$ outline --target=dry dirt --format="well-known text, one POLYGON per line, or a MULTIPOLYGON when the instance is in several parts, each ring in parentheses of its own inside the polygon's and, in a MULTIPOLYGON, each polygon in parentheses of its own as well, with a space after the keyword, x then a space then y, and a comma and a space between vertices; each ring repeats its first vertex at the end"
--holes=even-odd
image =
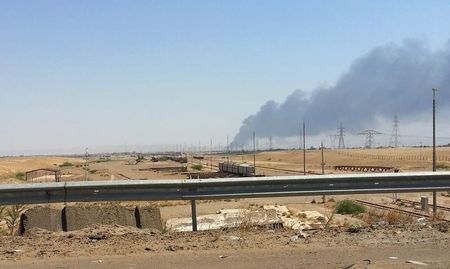
MULTIPOLYGON (((296 233, 290 230, 242 229, 193 233, 167 233, 114 226, 103 226, 66 233, 53 233, 37 230, 32 231, 23 237, 0 237, 0 268, 192 268, 401 268, 420 268, 425 267, 405 262, 410 259, 427 263, 429 268, 450 268, 450 258, 448 254, 450 234, 441 232, 428 226, 396 227, 391 226, 380 229, 365 229, 359 233, 347 233, 343 227, 326 232, 322 230, 311 232, 308 239, 301 238, 294 242, 289 239, 296 233), (395 261, 388 257, 399 257, 395 261)), ((367 165, 392 166, 404 171, 431 171, 431 148, 400 148, 396 149, 356 149, 341 151, 325 150, 325 173, 340 173, 333 170, 333 165, 367 165)), ((172 162, 152 163, 148 161, 130 166, 131 157, 113 157, 111 161, 105 162, 90 161, 90 180, 185 178, 185 173, 138 171, 145 168, 178 165, 172 162)), ((272 204, 283 204, 293 211, 304 210, 315 210, 326 215, 328 208, 322 204, 310 202, 320 202, 322 197, 282 197, 278 198, 265 198, 198 202, 198 214, 210 214, 225 208, 246 208, 272 204)), ((83 159, 52 157, 18 157, 14 158, 0 158, 0 183, 25 183, 13 178, 16 172, 47 167, 55 167, 66 161, 82 165, 83 159)), ((266 175, 291 175, 296 173, 262 168, 267 167, 303 171, 303 161, 301 151, 284 151, 262 152, 256 155, 257 172, 266 175)), ((162 219, 190 216, 190 206, 187 202, 169 201, 150 204, 161 206, 162 219)), ((351 198, 389 204, 393 198, 390 194, 345 196, 326 197, 336 199, 351 198)), ((307 150, 307 171, 320 172, 321 157, 319 150, 307 150)), ((438 148, 438 163, 443 170, 450 166, 450 148, 438 148)), ((71 167, 64 172, 76 180, 84 180, 84 172, 81 168, 71 167)), ((253 163, 253 154, 231 156, 232 161, 253 163)), ((336 216, 335 222, 347 226, 355 221, 349 216, 336 216)), ((400 197, 417 201, 424 195, 431 197, 430 193, 415 194, 401 194, 400 197)), ((439 195, 439 204, 450 206, 450 198, 439 195)), ((226 160, 226 156, 214 156, 213 164, 226 160)), ((134 205, 148 204, 144 202, 129 202, 134 205)), ((210 160, 205 157, 204 164, 210 160)))
POLYGON ((297 234, 291 230, 277 229, 273 230, 251 228, 191 233, 162 233, 150 230, 141 230, 116 226, 105 226, 89 228, 80 231, 64 233, 52 233, 41 230, 34 230, 23 237, 0 237, 0 260, 1 268, 181 268, 193 268, 202 264, 199 268, 222 268, 226 266, 234 268, 421 268, 414 265, 406 263, 407 259, 426 263, 431 268, 449 268, 450 258, 446 255, 450 244, 450 232, 443 233, 430 226, 415 226, 381 227, 367 227, 356 233, 351 233, 342 228, 328 230, 310 231, 307 238, 291 239, 297 234), (396 261, 388 257, 397 257, 396 261))
MULTIPOLYGON (((343 173, 332 168, 336 165, 369 165, 394 167, 404 171, 430 171, 432 166, 431 155, 431 148, 383 148, 379 149, 366 149, 324 150, 325 173, 343 173)), ((112 156, 109 161, 103 162, 97 157, 91 157, 89 161, 90 174, 88 173, 89 180, 145 179, 181 179, 187 177, 185 173, 169 172, 141 171, 154 167, 179 167, 185 165, 170 161, 152 163, 149 159, 137 164, 133 164, 136 158, 131 156, 112 156)), ((15 178, 15 173, 40 168, 55 168, 67 161, 76 165, 62 169, 63 180, 84 180, 86 174, 82 168, 84 160, 79 158, 40 156, 35 157, 6 157, 0 158, 0 183, 22 183, 24 182, 15 178)), ((257 173, 265 175, 289 175, 296 174, 296 172, 274 170, 269 168, 294 170, 303 173, 303 153, 298 150, 284 150, 280 151, 260 152, 256 154, 257 173)), ((307 172, 321 173, 321 152, 317 150, 308 150, 306 156, 307 172)), ((442 170, 450 170, 450 147, 437 147, 438 167, 442 170)), ((231 161, 253 163, 253 154, 234 154, 230 156, 231 161)), ((226 155, 214 155, 213 160, 213 171, 218 163, 227 159, 226 155)), ((207 155, 203 161, 205 171, 210 171, 210 159, 207 155)), ((191 164, 200 162, 189 158, 191 164)))
MULTIPOLYGON (((89 161, 89 167, 88 180, 113 180, 136 179, 174 179, 186 178, 185 174, 178 172, 170 172, 142 171, 144 169, 163 167, 180 167, 187 164, 181 164, 176 162, 168 161, 153 163, 148 160, 137 164, 132 164, 136 157, 119 156, 117 157, 112 157, 111 160, 103 161, 96 157, 92 157, 89 161)), ((0 184, 20 184, 25 182, 14 177, 18 171, 24 173, 27 171, 42 168, 46 168, 61 169, 62 181, 81 181, 85 180, 85 171, 83 170, 85 163, 84 159, 76 158, 68 158, 41 156, 39 157, 8 157, 0 158, 0 184), (67 167, 58 167, 65 162, 73 163, 73 166, 67 167)), ((42 176, 34 180, 36 182, 50 182, 54 181, 54 176, 42 176)))
MULTIPOLYGON (((383 166, 399 168, 402 171, 432 171, 432 148, 409 148, 391 148, 369 149, 350 149, 338 150, 324 149, 325 174, 342 173, 334 170, 334 165, 364 165, 383 166)), ((256 154, 256 159, 257 173, 267 175, 290 175, 295 173, 284 171, 275 171, 263 167, 278 168, 292 170, 303 172, 303 151, 295 150, 283 150, 281 151, 272 151, 260 152, 256 154)), ((321 173, 321 150, 307 150, 306 155, 306 170, 312 172, 321 173)), ((443 167, 447 166, 446 170, 450 169, 450 147, 439 147, 437 150, 437 159, 438 166, 443 167)), ((245 162, 253 164, 253 154, 235 154, 230 155, 231 161, 238 162, 245 162)), ((213 164, 226 160, 226 156, 213 157, 213 164)), ((205 158, 205 162, 210 163, 209 158, 205 158)))

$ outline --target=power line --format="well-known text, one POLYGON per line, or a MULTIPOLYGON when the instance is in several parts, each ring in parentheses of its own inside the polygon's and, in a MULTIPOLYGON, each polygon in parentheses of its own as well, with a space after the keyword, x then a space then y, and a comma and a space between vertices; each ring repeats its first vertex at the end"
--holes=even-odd
POLYGON ((335 148, 335 141, 338 136, 339 135, 329 135, 330 141, 330 148, 333 149, 335 148))
MULTIPOLYGON (((402 134, 401 137, 406 138, 424 138, 431 139, 434 137, 430 136, 424 136, 416 135, 402 134)), ((436 136, 437 139, 450 139, 450 137, 436 136)), ((388 136, 392 136, 391 135, 382 133, 378 135, 388 136)))

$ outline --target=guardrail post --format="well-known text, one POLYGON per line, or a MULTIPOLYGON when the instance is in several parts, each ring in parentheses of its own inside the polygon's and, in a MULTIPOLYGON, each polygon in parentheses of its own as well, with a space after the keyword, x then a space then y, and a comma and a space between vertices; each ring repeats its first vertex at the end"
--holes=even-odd
MULTIPOLYGON (((429 211, 429 206, 428 197, 426 196, 421 196, 421 210, 427 212, 429 211)), ((414 204, 413 205, 414 207, 414 204)))
POLYGON ((192 225, 192 229, 194 232, 197 231, 197 221, 196 204, 196 200, 191 200, 191 209, 192 225))

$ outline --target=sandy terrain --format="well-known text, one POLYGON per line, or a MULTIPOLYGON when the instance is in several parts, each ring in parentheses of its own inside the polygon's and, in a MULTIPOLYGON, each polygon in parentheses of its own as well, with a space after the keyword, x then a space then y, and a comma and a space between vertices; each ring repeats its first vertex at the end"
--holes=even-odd
POLYGON ((308 238, 291 239, 296 235, 295 231, 280 229, 272 230, 251 228, 191 233, 162 233, 155 231, 139 230, 117 226, 108 226, 89 228, 77 232, 61 233, 52 233, 36 230, 23 237, 11 238, 2 237, 0 248, 0 263, 3 268, 181 268, 222 268, 226 266, 234 268, 344 268, 353 264, 353 268, 421 268, 416 265, 406 263, 407 259, 427 263, 429 268, 448 268, 450 261, 447 251, 450 246, 450 232, 441 232, 430 226, 420 226, 414 225, 382 228, 368 227, 357 233, 351 233, 342 228, 308 232, 308 238), (398 257, 395 260, 388 257, 398 257))
MULTIPOLYGON (((159 179, 186 178, 186 175, 179 172, 161 172, 144 170, 154 167, 183 167, 180 163, 169 161, 154 163, 147 160, 141 163, 133 164, 135 158, 129 157, 114 157, 109 161, 103 162, 96 158, 92 157, 89 162, 89 168, 90 172, 87 175, 89 180, 103 180, 138 179, 159 179)), ((25 182, 14 177, 17 172, 24 172, 35 169, 42 168, 46 168, 61 169, 61 181, 81 181, 85 180, 85 170, 83 170, 85 163, 84 159, 74 158, 69 158, 49 157, 43 156, 41 157, 22 157, 0 158, 0 183, 5 184, 10 183, 23 183, 25 182), (73 163, 73 166, 65 167, 58 167, 65 162, 73 163)), ((49 182, 54 181, 54 176, 41 176, 33 180, 36 182, 49 182)))
MULTIPOLYGON (((325 173, 340 173, 334 170, 333 166, 338 165, 362 165, 383 166, 399 168, 402 171, 417 171, 426 170, 430 171, 432 168, 432 148, 383 148, 381 149, 355 149, 335 150, 325 149, 324 153, 325 173)), ((303 172, 303 152, 298 150, 263 152, 256 153, 256 159, 257 173, 268 175, 293 174, 288 172, 277 171, 261 168, 266 167, 288 169, 303 172)), ((321 154, 320 150, 307 150, 306 157, 307 171, 321 173, 321 154)), ((437 160, 438 165, 447 166, 450 170, 450 147, 441 147, 437 149, 437 160)), ((247 162, 253 164, 253 154, 234 154, 230 156, 232 161, 237 162, 247 162)), ((221 156, 213 159, 213 163, 226 160, 226 156, 221 156)), ((205 158, 205 162, 209 162, 209 158, 205 158)))
POLYGON ((17 172, 24 172, 35 169, 42 168, 56 168, 65 162, 71 162, 75 164, 81 163, 83 160, 76 158, 61 157, 39 156, 34 157, 0 157, 0 183, 20 183, 22 182, 14 177, 17 172))
MULTIPOLYGON (((0 268, 180 268, 293 268, 422 268, 405 261, 415 260, 427 263, 429 268, 450 268, 450 259, 447 254, 450 244, 450 234, 441 232, 429 225, 391 226, 380 228, 366 228, 360 233, 345 232, 348 226, 362 221, 349 216, 336 215, 333 223, 334 229, 309 231, 310 238, 289 239, 297 232, 292 230, 240 228, 222 231, 207 231, 195 233, 181 233, 152 231, 118 226, 102 226, 71 232, 49 232, 36 229, 21 237, 0 236, 0 268), (394 256, 399 259, 388 259, 394 256)), ((396 149, 356 149, 341 151, 325 150, 325 173, 342 173, 333 169, 333 165, 372 165, 397 167, 402 171, 431 171, 431 148, 400 148, 396 149)), ((154 163, 148 160, 132 165, 134 157, 114 157, 104 163, 95 158, 90 159, 89 180, 187 178, 183 172, 156 172, 147 170, 153 167, 174 167, 182 165, 171 161, 154 163)), ((259 208, 265 205, 281 204, 286 206, 293 212, 309 210, 328 215, 334 202, 321 204, 322 197, 279 197, 229 200, 198 201, 197 208, 198 215, 213 214, 221 209, 248 208, 259 208)), ((0 158, 0 183, 26 183, 14 178, 15 173, 38 168, 56 167, 65 162, 72 162, 74 166, 63 169, 62 180, 84 180, 83 159, 48 157, 18 157, 14 158, 0 158)), ((284 151, 262 152, 256 155, 257 173, 268 175, 292 175, 296 172, 274 170, 269 168, 303 171, 303 161, 301 151, 284 151)), ((160 206, 163 221, 173 218, 190 217, 190 204, 185 201, 163 201, 159 202, 125 202, 120 204, 137 205, 151 204, 160 206)), ((336 200, 350 198, 382 203, 392 206, 392 194, 325 197, 336 200)), ((321 159, 319 150, 307 150, 307 171, 321 172, 321 159)), ((450 165, 450 148, 438 148, 438 163, 443 170, 450 165)), ((400 198, 418 201, 423 194, 431 198, 431 193, 399 194, 400 198)), ((230 159, 237 162, 253 162, 253 154, 235 155, 230 159)), ((439 193, 438 204, 450 207, 450 198, 439 193)), ((225 160, 227 156, 214 156, 213 165, 225 160)), ((209 170, 209 157, 203 160, 205 172, 209 170)), ((443 217, 450 219, 449 213, 443 213, 443 217)), ((50 206, 55 208, 63 206, 56 204, 50 206)))
MULTIPOLYGON (((333 167, 337 165, 369 165, 394 167, 404 171, 430 171, 432 166, 431 155, 431 148, 385 148, 381 149, 360 149, 332 150, 327 149, 324 151, 325 173, 342 173, 342 171, 335 171, 333 167)), ((102 161, 97 157, 91 157, 89 161, 89 171, 88 176, 89 180, 146 179, 178 179, 187 177, 185 173, 174 171, 151 171, 150 168, 167 167, 179 167, 186 165, 170 161, 152 163, 148 158, 139 164, 134 164, 136 157, 126 156, 114 156, 107 161, 102 161)), ((83 167, 84 159, 40 156, 42 157, 16 157, 0 158, 0 183, 22 183, 15 178, 15 173, 40 168, 56 168, 65 162, 70 162, 75 166, 62 168, 62 179, 68 181, 85 180, 85 174, 83 167)), ((257 173, 265 175, 290 175, 303 172, 303 157, 302 152, 295 150, 286 150, 282 151, 260 152, 256 154, 257 173), (282 171, 273 169, 285 169, 294 171, 282 171)), ((307 171, 321 174, 321 154, 319 150, 308 150, 306 155, 307 171)), ((437 149, 438 169, 445 170, 450 169, 450 147, 441 147, 437 149)), ((253 163, 253 154, 247 154, 241 155, 236 153, 231 156, 231 161, 253 163)), ((213 160, 213 170, 217 169, 218 162, 226 161, 227 157, 223 155, 214 155, 213 160)), ((207 155, 202 162, 204 171, 210 171, 210 159, 207 155)), ((189 158, 190 163, 199 163, 200 161, 189 158)), ((189 172, 193 170, 188 165, 189 172)), ((44 177, 42 181, 49 181, 44 177)))

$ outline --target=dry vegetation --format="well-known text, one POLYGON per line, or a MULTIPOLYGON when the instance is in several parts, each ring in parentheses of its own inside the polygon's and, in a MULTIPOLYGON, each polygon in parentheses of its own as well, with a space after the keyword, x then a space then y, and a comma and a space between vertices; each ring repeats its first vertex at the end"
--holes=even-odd
MULTIPOLYGON (((0 224, 3 220, 7 229, 7 234, 11 236, 14 236, 15 232, 17 231, 20 219, 21 214, 25 211, 25 207, 22 205, 14 205, 10 206, 6 206, 8 207, 0 206, 0 224)), ((0 227, 0 234, 5 234, 4 227, 0 227)))
MULTIPOLYGON (((402 171, 410 171, 431 170, 431 148, 384 148, 380 149, 365 149, 325 150, 325 173, 343 173, 339 171, 334 171, 333 166, 338 165, 366 165, 389 166, 398 168, 402 171)), ((166 160, 154 164, 148 158, 136 163, 136 156, 116 156, 111 158, 92 157, 89 162, 89 170, 88 174, 89 180, 107 180, 137 178, 155 179, 186 178, 183 173, 169 172, 155 172, 148 168, 155 167, 176 167, 182 164, 166 160)), ((68 180, 85 180, 84 160, 80 158, 74 158, 42 156, 34 157, 6 157, 0 158, 0 183, 23 183, 24 172, 39 168, 55 168, 62 169, 62 178, 68 180)), ((259 152, 256 156, 257 172, 266 175, 289 175, 294 173, 272 170, 266 168, 288 169, 301 172, 303 168, 303 157, 298 150, 285 150, 281 151, 259 152)), ((308 150, 306 155, 307 171, 316 172, 321 172, 321 155, 319 150, 308 150)), ((441 147, 437 149, 438 161, 438 170, 450 170, 450 147, 441 147)), ((253 154, 232 154, 231 161, 253 163, 253 154)), ((203 164, 198 162, 189 166, 191 171, 210 170, 209 158, 205 158, 203 164)), ((225 156, 215 156, 213 160, 214 164, 226 160, 225 156)))
POLYGON ((401 225, 410 224, 414 223, 415 219, 409 215, 403 214, 397 211, 392 210, 384 211, 386 210, 369 209, 366 213, 362 215, 362 220, 368 224, 371 225, 377 224, 383 223, 381 224, 396 225, 401 225))
MULTIPOLYGON (((325 167, 325 173, 337 173, 332 167, 336 165, 369 165, 395 167, 400 169, 400 171, 412 171, 431 170, 432 162, 432 148, 413 148, 408 147, 404 148, 391 148, 369 149, 354 149, 336 150, 324 149, 325 167)), ((297 150, 281 150, 283 151, 259 152, 256 156, 256 163, 265 174, 272 174, 277 172, 265 170, 261 167, 268 167, 290 169, 301 171, 303 170, 303 156, 301 152, 297 150)), ((321 172, 321 154, 320 150, 307 150, 306 159, 308 171, 321 172)), ((437 147, 438 169, 448 170, 450 166, 450 147, 437 147)), ((233 155, 232 160, 238 162, 245 161, 243 162, 253 163, 253 154, 245 154, 243 155, 233 155)), ((216 162, 225 160, 222 158, 216 158, 216 162)))

